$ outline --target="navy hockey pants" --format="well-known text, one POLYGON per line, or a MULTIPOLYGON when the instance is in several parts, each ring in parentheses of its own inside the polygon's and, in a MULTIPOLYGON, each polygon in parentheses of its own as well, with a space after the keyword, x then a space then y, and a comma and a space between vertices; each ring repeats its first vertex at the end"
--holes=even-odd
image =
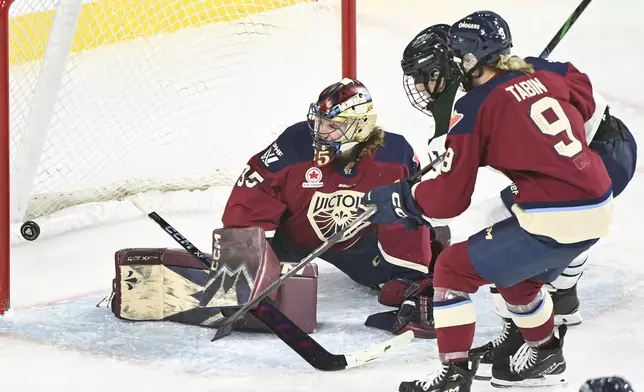
MULTIPOLYGON (((394 265, 385 261, 378 247, 376 234, 374 233, 362 237, 353 245, 341 252, 326 252, 320 258, 332 264, 356 282, 362 285, 378 289, 378 285, 383 284, 394 278, 403 278, 413 280, 425 277, 424 273, 404 267, 394 265)), ((279 259, 285 261, 298 261, 309 254, 311 250, 299 249, 290 242, 285 236, 281 235, 278 230, 271 242, 272 247, 279 259)))
POLYGON ((553 281, 563 272, 573 259, 596 243, 596 239, 570 244, 561 244, 547 237, 530 234, 521 228, 516 217, 512 216, 491 226, 471 236, 467 242, 468 253, 472 264, 477 273, 485 280, 496 284, 500 287, 509 287, 525 280, 532 279, 547 283, 553 281))

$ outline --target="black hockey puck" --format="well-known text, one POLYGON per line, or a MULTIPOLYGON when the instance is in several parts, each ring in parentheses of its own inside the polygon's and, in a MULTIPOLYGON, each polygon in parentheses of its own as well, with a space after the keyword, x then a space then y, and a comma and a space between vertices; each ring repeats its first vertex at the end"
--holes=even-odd
POLYGON ((29 241, 33 241, 39 237, 40 233, 40 227, 36 222, 32 221, 25 221, 22 225, 20 230, 21 234, 25 239, 29 241))

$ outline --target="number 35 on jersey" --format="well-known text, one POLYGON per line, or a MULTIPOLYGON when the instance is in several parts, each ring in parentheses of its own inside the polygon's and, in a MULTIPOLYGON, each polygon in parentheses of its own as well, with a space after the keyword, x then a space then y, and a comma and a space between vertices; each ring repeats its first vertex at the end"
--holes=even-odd
POLYGON ((246 165, 242 173, 238 179, 236 185, 239 187, 244 187, 253 188, 258 184, 264 181, 264 178, 257 172, 250 167, 250 165, 246 165))

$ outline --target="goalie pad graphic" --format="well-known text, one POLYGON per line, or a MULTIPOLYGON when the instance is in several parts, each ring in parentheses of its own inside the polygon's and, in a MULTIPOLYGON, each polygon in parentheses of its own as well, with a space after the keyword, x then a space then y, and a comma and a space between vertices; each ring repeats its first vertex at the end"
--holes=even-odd
MULTIPOLYGON (((208 282, 200 300, 200 306, 213 307, 211 306, 230 307, 242 305, 252 300, 257 293, 261 293, 280 276, 280 265, 279 260, 266 240, 263 229, 256 227, 248 228, 233 228, 217 229, 213 231, 213 242, 212 265, 208 282)), ((277 291, 269 298, 276 300, 277 291)))
POLYGON ((189 253, 183 250, 158 248, 120 250, 115 254, 116 274, 113 284, 113 297, 110 305, 113 312, 118 318, 135 321, 165 320, 207 326, 223 318, 220 307, 199 308, 199 300, 208 276, 208 271, 189 253))
MULTIPOLYGON (((219 234, 217 241, 213 241, 214 256, 220 256, 214 263, 219 266, 214 272, 205 268, 192 254, 181 249, 151 248, 133 248, 118 250, 115 255, 116 276, 113 281, 113 291, 110 306, 114 314, 121 319, 135 321, 170 321, 193 325, 216 327, 219 320, 233 313, 241 305, 292 267, 291 263, 280 263, 265 240, 263 231, 258 228, 217 229, 212 235, 219 234), (212 293, 205 307, 198 305, 204 294, 204 289, 211 279, 212 293), (223 250, 233 246, 231 251, 223 250)), ((289 280, 271 297, 277 302, 277 307, 307 333, 313 332, 317 327, 316 313, 317 307, 317 266, 313 263, 289 280)), ((265 327, 249 313, 235 324, 236 329, 266 331, 265 327)))

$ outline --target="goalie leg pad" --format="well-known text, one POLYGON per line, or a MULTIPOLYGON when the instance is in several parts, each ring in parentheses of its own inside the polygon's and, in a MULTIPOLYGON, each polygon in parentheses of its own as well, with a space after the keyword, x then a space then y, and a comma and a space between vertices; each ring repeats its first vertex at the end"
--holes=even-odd
MULTIPOLYGON (((263 231, 259 228, 215 230, 213 237, 213 258, 218 266, 214 271, 206 269, 192 254, 184 250, 160 248, 140 248, 119 250, 115 255, 116 276, 113 281, 113 295, 109 306, 118 318, 135 321, 152 321, 156 320, 173 321, 193 325, 216 327, 219 320, 235 312, 239 305, 244 304, 293 267, 294 263, 280 263, 265 240, 263 231), (204 307, 199 305, 206 286, 214 275, 210 298, 204 307)), ((277 302, 278 308, 309 334, 317 329, 317 265, 311 263, 287 281, 269 297, 277 302)), ((235 329, 268 330, 249 313, 235 324, 235 329)))
MULTIPOLYGON (((315 263, 310 263, 292 277, 285 281, 283 285, 276 290, 275 304, 278 309, 306 333, 313 333, 317 328, 317 306, 318 268, 315 263)), ((257 331, 267 331, 267 328, 250 313, 245 315, 233 325, 235 329, 257 331)), ((297 263, 293 262, 281 262, 281 275, 285 274, 291 270, 297 263)), ((224 308, 223 312, 226 317, 231 316, 238 308, 224 308)))
POLYGON ((129 248, 120 250, 115 253, 115 261, 116 275, 113 281, 113 295, 109 306, 116 317, 127 320, 138 321, 160 320, 173 321, 189 324, 208 326, 223 318, 220 307, 199 308, 199 297, 208 278, 208 272, 194 256, 185 250, 158 248, 129 248))
MULTIPOLYGON (((279 260, 266 240, 264 230, 258 227, 248 228, 221 228, 213 231, 213 251, 212 256, 213 262, 206 287, 200 300, 200 306, 230 307, 242 305, 254 299, 256 295, 262 292, 280 276, 280 264, 279 260)), ((270 298, 276 299, 276 292, 270 298)))
MULTIPOLYGON (((289 279, 279 288, 277 300, 278 308, 299 327, 306 333, 313 333, 317 328, 317 301, 318 279, 318 266, 314 263, 310 263, 305 267, 289 279)), ((285 274, 298 263, 283 262, 281 273, 285 274)))

